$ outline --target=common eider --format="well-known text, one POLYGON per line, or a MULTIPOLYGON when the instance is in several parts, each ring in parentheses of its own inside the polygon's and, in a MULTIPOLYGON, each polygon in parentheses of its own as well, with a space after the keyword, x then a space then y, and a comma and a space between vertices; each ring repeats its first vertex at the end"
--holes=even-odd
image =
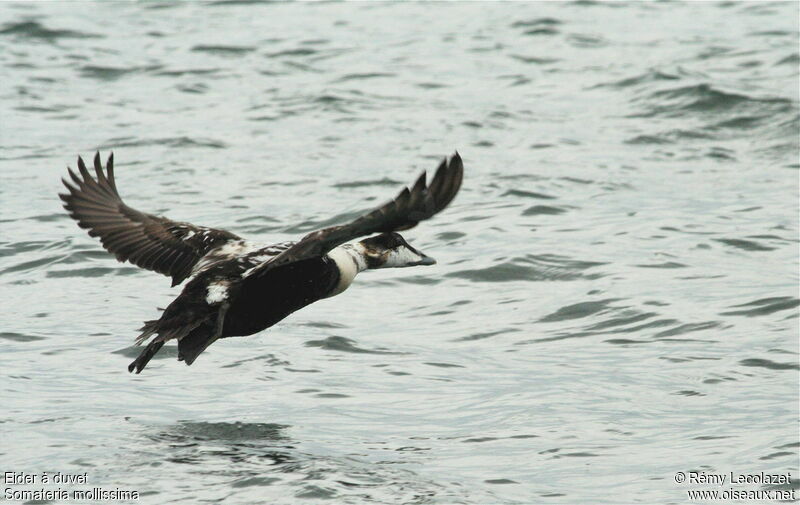
POLYGON ((139 346, 149 339, 148 345, 128 367, 129 372, 140 373, 166 342, 173 339, 178 341, 178 360, 191 365, 206 348, 220 338, 252 335, 277 323, 293 312, 318 300, 336 295, 346 290, 359 272, 370 269, 433 265, 435 261, 410 245, 397 231, 406 230, 442 211, 455 197, 462 183, 463 163, 457 152, 442 161, 429 185, 424 171, 410 188, 406 187, 394 199, 346 224, 316 230, 295 241, 262 246, 224 230, 198 226, 138 211, 124 203, 117 190, 114 175, 113 153, 109 155, 104 171, 98 151, 94 158, 95 177, 91 176, 82 159, 78 158, 79 176, 68 167, 71 182, 61 179, 70 193, 59 194, 69 215, 93 237, 99 237, 103 247, 119 260, 172 277, 172 287, 189 279, 179 296, 168 305, 159 319, 146 321, 135 341, 139 346), (367 235, 373 235, 359 242, 347 243, 367 235))

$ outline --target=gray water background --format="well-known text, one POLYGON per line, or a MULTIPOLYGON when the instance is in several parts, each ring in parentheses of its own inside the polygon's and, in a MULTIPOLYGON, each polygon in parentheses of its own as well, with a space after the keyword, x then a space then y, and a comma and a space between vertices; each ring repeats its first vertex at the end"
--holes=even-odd
POLYGON ((686 489, 709 487, 675 484, 677 471, 798 473, 798 3, 625 3, 277 4, 225 1, 189 4, 56 2, 0 4, 0 364, 0 470, 87 473, 90 486, 139 490, 142 503, 687 503, 686 489), (68 218, 56 196, 66 167, 98 150, 115 152, 119 190, 130 206, 198 224, 221 227, 263 243, 292 239, 321 226, 341 222, 381 202, 456 148, 464 156, 464 189, 446 212, 405 234, 411 243, 440 261, 436 267, 363 273, 344 295, 312 305, 257 336, 217 342, 191 368, 175 361, 175 347, 169 345, 139 377, 127 374, 136 329, 176 295, 167 278, 117 262, 68 218))

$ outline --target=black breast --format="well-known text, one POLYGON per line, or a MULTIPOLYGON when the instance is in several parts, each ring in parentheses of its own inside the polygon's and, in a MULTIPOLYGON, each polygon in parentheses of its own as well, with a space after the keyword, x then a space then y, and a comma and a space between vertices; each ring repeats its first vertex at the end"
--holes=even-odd
POLYGON ((333 261, 324 257, 300 261, 267 271, 263 276, 244 277, 227 312, 223 329, 223 336, 241 336, 253 334, 273 325, 295 311, 324 297, 333 290, 339 280, 339 269, 333 261))

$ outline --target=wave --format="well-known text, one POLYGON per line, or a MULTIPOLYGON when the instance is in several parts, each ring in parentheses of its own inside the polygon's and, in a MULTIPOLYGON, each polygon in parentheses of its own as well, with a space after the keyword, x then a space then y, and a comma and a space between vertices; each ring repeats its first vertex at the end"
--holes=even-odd
POLYGON ((82 32, 64 29, 50 29, 38 22, 34 21, 22 21, 24 22, 13 23, 5 25, 0 31, 0 35, 14 36, 21 38, 36 39, 50 42, 54 42, 63 38, 84 39, 93 38, 103 38, 103 36, 94 33, 82 32))
POLYGON ((794 108, 791 99, 779 97, 759 97, 731 91, 725 91, 707 83, 693 85, 657 90, 638 100, 644 107, 646 111, 628 116, 647 118, 659 116, 664 117, 683 117, 688 113, 696 113, 705 115, 718 113, 731 114, 738 114, 744 111, 756 111, 773 114, 783 112, 789 112, 794 108))

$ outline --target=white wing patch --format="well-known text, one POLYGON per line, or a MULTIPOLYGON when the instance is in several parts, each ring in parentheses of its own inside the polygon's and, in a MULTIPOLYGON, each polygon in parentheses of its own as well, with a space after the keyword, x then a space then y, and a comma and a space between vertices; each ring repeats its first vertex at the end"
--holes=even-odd
POLYGON ((258 267, 262 264, 270 261, 275 258, 275 257, 296 243, 293 241, 287 241, 285 242, 277 243, 257 250, 248 254, 247 256, 243 258, 250 267, 245 270, 242 275, 242 278, 246 278, 258 267))
POLYGON ((209 284, 207 288, 207 292, 206 301, 209 305, 220 303, 226 300, 228 296, 228 290, 230 283, 227 281, 221 281, 209 284))
POLYGON ((192 270, 192 275, 195 275, 220 262, 229 260, 250 253, 259 249, 257 245, 244 240, 230 240, 221 246, 214 249, 208 253, 196 264, 192 270))
POLYGON ((234 257, 242 255, 258 250, 260 247, 254 243, 244 240, 231 240, 211 252, 215 256, 228 259, 234 257))
POLYGON ((194 267, 191 273, 194 276, 220 265, 225 265, 231 262, 236 263, 242 271, 243 277, 247 277, 247 271, 260 264, 271 260, 276 256, 290 247, 295 242, 283 242, 270 245, 265 247, 245 240, 236 239, 229 241, 207 253, 194 267))

